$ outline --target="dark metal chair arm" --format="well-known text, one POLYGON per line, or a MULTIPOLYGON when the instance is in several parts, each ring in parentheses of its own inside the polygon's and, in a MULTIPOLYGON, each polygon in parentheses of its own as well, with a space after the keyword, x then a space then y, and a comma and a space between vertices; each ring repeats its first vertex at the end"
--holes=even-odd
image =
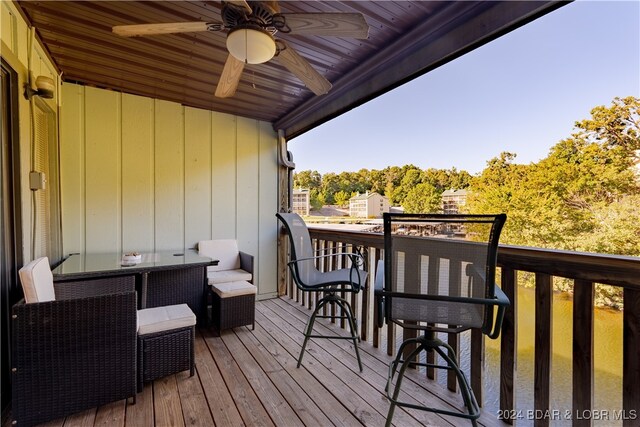
POLYGON ((496 339, 500 334, 506 308, 510 305, 510 301, 505 293, 501 289, 499 286, 495 285, 494 289, 495 291, 495 297, 497 309, 496 318, 492 328, 491 332, 487 333, 487 336, 492 339, 496 339))

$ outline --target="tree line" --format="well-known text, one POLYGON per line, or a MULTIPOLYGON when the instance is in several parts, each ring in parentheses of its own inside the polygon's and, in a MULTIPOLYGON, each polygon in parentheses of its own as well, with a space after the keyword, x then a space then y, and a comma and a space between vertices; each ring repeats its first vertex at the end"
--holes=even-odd
MULTIPOLYGON (((436 212, 440 210, 442 192, 451 188, 468 190, 465 211, 471 213, 506 213, 508 218, 500 242, 507 244, 636 256, 640 256, 640 99, 632 96, 623 98, 615 97, 610 106, 599 106, 591 109, 591 117, 576 122, 573 133, 553 146, 546 157, 535 163, 517 164, 515 153, 504 152, 489 161, 482 172, 473 176, 464 170, 448 169, 421 169, 413 165, 393 166, 380 170, 320 174, 316 171, 300 171, 294 177, 294 186, 311 189, 312 205, 319 207, 325 204, 344 204, 356 192, 375 191, 388 197, 392 205, 402 205, 407 212, 436 212)), ((600 297, 608 299, 607 304, 616 306, 619 296, 617 292, 604 289, 599 292, 600 297)))

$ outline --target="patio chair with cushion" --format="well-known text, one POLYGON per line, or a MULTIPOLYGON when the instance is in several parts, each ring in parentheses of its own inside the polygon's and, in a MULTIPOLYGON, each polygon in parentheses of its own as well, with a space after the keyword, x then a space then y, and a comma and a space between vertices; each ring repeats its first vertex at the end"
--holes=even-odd
POLYGON ((198 243, 198 250, 200 255, 205 256, 218 260, 218 265, 207 267, 207 277, 209 285, 209 297, 211 301, 211 322, 214 336, 219 336, 222 330, 243 326, 250 325, 255 329, 255 301, 257 289, 253 282, 253 273, 254 259, 252 255, 239 251, 237 241, 233 239, 218 239, 216 240, 203 240, 198 243))
POLYGON ((123 276, 116 278, 62 283, 55 289, 48 259, 44 257, 31 262, 18 271, 26 298, 12 307, 12 416, 16 425, 28 426, 63 417, 77 412, 136 395, 136 304, 135 281, 134 276, 123 276))
POLYGON ((359 369, 363 371, 358 346, 359 338, 355 316, 349 302, 338 294, 343 292, 355 294, 365 287, 368 274, 363 268, 365 259, 359 253, 341 253, 319 254, 314 252, 311 243, 311 239, 306 225, 300 216, 294 213, 276 213, 277 217, 284 225, 290 240, 290 261, 288 265, 295 283, 300 291, 322 293, 323 296, 317 299, 315 308, 307 323, 304 333, 305 337, 298 360, 297 366, 300 367, 306 346, 310 338, 347 339, 353 341, 359 369), (313 328, 316 318, 330 318, 347 319, 351 332, 351 336, 335 335, 323 335, 313 334, 313 328), (348 265, 343 268, 322 272, 316 268, 316 261, 331 257, 337 259, 342 256, 347 257, 349 261, 348 265), (333 305, 340 309, 340 315, 320 315, 320 311, 328 305, 333 305))
POLYGON ((457 357, 452 347, 438 338, 438 333, 456 334, 475 328, 495 340, 500 332, 505 309, 510 301, 495 283, 495 274, 498 242, 502 227, 506 219, 506 215, 464 215, 396 214, 385 213, 383 217, 384 229, 384 264, 379 264, 376 276, 375 296, 380 314, 378 326, 382 327, 382 320, 416 332, 402 343, 390 367, 386 390, 390 405, 386 425, 390 427, 396 405, 470 419, 475 426, 480 413, 478 404, 465 376, 458 365, 457 357), (408 368, 418 366, 455 371, 467 413, 418 405, 399 399, 402 381, 408 368), (424 364, 419 357, 423 351, 431 354, 424 364), (445 364, 437 365, 434 351, 444 360, 445 364), (418 330, 423 334, 416 337, 418 330))

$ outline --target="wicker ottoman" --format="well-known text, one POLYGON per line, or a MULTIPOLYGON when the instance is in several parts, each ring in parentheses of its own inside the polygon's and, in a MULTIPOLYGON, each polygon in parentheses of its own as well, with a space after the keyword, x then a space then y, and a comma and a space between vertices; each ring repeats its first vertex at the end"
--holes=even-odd
POLYGON ((234 282, 219 283, 211 285, 212 295, 212 323, 214 336, 218 336, 222 330, 248 325, 252 325, 253 330, 255 327, 255 303, 256 287, 247 281, 236 281, 234 282))
POLYGON ((187 304, 174 305, 138 310, 138 392, 142 391, 143 383, 189 369, 192 377, 194 373, 194 344, 196 317, 187 304))

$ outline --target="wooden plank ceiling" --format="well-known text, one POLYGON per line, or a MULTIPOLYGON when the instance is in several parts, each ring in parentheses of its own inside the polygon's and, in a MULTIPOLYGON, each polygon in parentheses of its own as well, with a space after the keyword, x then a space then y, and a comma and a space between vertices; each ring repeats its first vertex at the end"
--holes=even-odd
POLYGON ((412 1, 279 1, 281 13, 334 12, 357 12, 363 14, 370 27, 368 40, 333 37, 299 35, 278 33, 277 38, 283 39, 334 85, 329 94, 317 97, 299 80, 274 60, 262 64, 246 65, 235 96, 228 98, 216 98, 214 92, 226 59, 226 31, 190 33, 129 38, 117 36, 110 29, 115 25, 192 21, 220 22, 221 1, 49 1, 27 0, 18 2, 62 74, 63 80, 145 96, 168 100, 195 107, 244 116, 271 122, 288 137, 297 135, 474 48, 562 5, 558 2, 412 1))

